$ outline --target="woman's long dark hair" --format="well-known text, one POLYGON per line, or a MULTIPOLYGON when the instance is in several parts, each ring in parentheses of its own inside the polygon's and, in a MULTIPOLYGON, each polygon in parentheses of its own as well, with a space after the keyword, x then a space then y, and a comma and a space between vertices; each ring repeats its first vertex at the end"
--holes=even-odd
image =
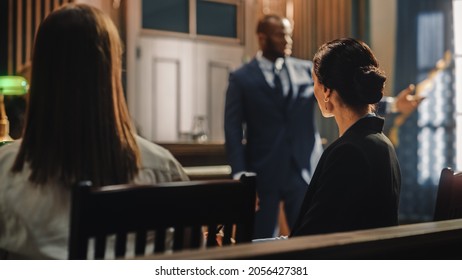
POLYGON ((133 129, 124 97, 121 79, 121 65, 122 47, 118 32, 111 20, 98 9, 82 4, 68 4, 50 14, 40 26, 36 37, 33 56, 30 94, 23 140, 17 157, 12 169, 13 172, 21 172, 26 163, 30 165, 31 172, 29 180, 40 185, 52 179, 60 180, 63 184, 70 185, 79 180, 91 180, 96 186, 129 182, 137 175, 140 165, 140 156, 139 149, 134 138, 133 129))

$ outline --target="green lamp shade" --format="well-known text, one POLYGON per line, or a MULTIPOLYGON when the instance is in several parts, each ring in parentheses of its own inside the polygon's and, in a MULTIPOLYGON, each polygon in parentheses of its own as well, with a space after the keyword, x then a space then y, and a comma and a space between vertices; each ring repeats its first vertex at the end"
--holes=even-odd
POLYGON ((29 86, 29 85, 25 78, 20 76, 0 76, 0 94, 7 95, 22 95, 27 93, 29 86))

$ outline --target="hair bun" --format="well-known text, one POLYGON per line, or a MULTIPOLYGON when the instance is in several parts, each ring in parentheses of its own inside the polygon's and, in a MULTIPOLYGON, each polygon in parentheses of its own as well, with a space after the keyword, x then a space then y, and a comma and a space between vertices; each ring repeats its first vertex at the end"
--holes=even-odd
POLYGON ((354 74, 353 80, 353 84, 354 90, 357 95, 358 99, 366 104, 374 104, 380 101, 383 95, 383 90, 386 78, 383 72, 378 68, 374 66, 370 65, 357 68, 354 74))

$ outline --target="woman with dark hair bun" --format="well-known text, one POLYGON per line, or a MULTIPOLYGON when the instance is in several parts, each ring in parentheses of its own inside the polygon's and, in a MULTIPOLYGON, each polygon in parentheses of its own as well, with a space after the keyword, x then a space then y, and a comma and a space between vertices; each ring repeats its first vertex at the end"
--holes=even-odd
POLYGON ((347 38, 334 40, 321 46, 315 55, 312 74, 314 81, 314 93, 323 117, 334 117, 339 129, 339 138, 325 150, 317 166, 304 200, 299 217, 290 236, 346 231, 398 225, 398 208, 401 179, 399 164, 392 144, 382 132, 384 120, 375 115, 375 103, 379 102, 383 95, 383 90, 386 79, 369 47, 364 43, 354 39, 347 38))

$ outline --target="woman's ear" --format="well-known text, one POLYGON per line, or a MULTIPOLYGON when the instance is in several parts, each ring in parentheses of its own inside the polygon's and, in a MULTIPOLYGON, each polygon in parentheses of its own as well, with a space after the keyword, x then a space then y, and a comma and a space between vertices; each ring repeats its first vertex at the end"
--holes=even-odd
POLYGON ((329 88, 323 85, 323 92, 325 97, 328 98, 329 98, 332 92, 333 91, 329 88))

